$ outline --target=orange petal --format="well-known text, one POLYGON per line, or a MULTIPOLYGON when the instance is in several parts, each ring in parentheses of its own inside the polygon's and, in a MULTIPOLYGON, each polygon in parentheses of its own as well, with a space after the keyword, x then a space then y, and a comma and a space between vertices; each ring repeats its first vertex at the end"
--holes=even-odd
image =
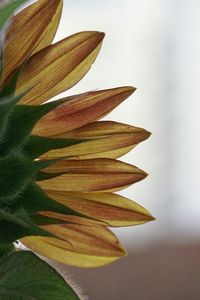
POLYGON ((65 173, 65 174, 46 180, 37 182, 44 189, 54 191, 77 191, 86 192, 118 190, 143 179, 148 175, 145 172, 132 165, 115 160, 109 159, 91 159, 87 160, 64 160, 56 163, 43 170, 46 172, 53 173, 65 173))
POLYGON ((76 95, 66 99, 66 103, 58 107, 41 119, 37 124, 32 133, 36 135, 48 136, 52 136, 61 134, 74 129, 78 128, 103 117, 121 103, 135 91, 135 88, 131 87, 120 87, 117 88, 99 91, 85 93, 80 95, 76 95))
POLYGON ((59 4, 55 13, 51 21, 44 32, 43 33, 38 43, 34 49, 32 51, 32 55, 50 45, 54 39, 56 33, 59 25, 62 13, 63 5, 63 0, 57 0, 58 4, 59 4))
POLYGON ((67 38, 42 50, 31 57, 27 63, 19 79, 16 92, 20 94, 24 91, 31 89, 22 99, 21 103, 36 104, 40 104, 62 92, 70 88, 80 80, 88 71, 96 58, 98 54, 104 37, 103 33, 90 31, 92 32, 84 32, 78 33, 67 38))
MULTIPOLYGON (((97 220, 104 222, 104 225, 109 226, 113 226, 117 227, 143 224, 154 219, 148 211, 137 203, 119 195, 110 193, 81 193, 59 192, 45 191, 48 195, 48 196, 62 204, 80 213, 97 220)), ((63 215, 57 215, 57 219, 62 219, 63 215)))
POLYGON ((117 158, 123 155, 139 143, 149 137, 150 133, 145 130, 141 128, 110 121, 104 121, 98 122, 91 123, 83 127, 73 130, 60 136, 67 138, 87 140, 79 144, 63 148, 50 151, 44 154, 42 158, 48 159, 71 156, 70 160, 71 159, 79 159, 102 158, 107 158, 108 156, 111 158, 117 158))
POLYGON ((79 224, 69 224, 65 225, 51 225, 41 226, 46 230, 55 234, 59 238, 28 237, 21 239, 22 243, 33 251, 41 255, 61 263, 67 264, 79 267, 99 267, 110 263, 125 255, 124 250, 115 236, 110 230, 105 227, 99 226, 83 226, 79 224))
POLYGON ((62 6, 62 0, 40 0, 35 3, 29 6, 13 17, 12 22, 9 27, 6 36, 6 44, 4 50, 4 69, 3 80, 5 80, 30 54, 43 48, 50 44, 51 44, 57 29, 59 23, 62 6))

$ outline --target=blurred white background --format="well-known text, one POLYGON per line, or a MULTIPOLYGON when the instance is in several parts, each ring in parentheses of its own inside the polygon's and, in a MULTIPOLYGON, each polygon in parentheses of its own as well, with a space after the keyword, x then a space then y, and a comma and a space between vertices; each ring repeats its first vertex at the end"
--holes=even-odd
POLYGON ((200 107, 199 97, 200 53, 200 0, 151 0, 126 0, 94 1, 90 0, 80 1, 64 1, 64 10, 61 23, 56 40, 62 39, 68 35, 85 30, 96 30, 105 32, 106 36, 99 56, 92 68, 83 80, 66 94, 83 92, 89 90, 106 88, 125 85, 132 85, 138 88, 134 95, 126 101, 106 118, 128 123, 146 128, 153 133, 150 139, 138 146, 135 151, 122 158, 125 161, 130 162, 142 168, 150 174, 146 180, 135 185, 123 192, 124 195, 135 200, 150 210, 157 219, 157 221, 147 225, 117 230, 117 232, 129 250, 139 248, 157 243, 176 242, 181 243, 199 237, 200 223, 200 206, 198 176, 200 164, 200 140, 198 134, 200 127, 199 123, 200 107))

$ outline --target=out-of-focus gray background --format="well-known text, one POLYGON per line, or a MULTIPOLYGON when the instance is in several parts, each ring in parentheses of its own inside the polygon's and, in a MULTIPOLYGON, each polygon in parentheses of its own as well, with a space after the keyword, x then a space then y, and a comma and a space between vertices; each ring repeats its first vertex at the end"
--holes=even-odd
POLYGON ((180 300, 200 300, 200 201, 199 197, 200 143, 199 133, 200 129, 199 121, 200 117, 200 91, 199 87, 200 71, 200 0, 122 0, 104 0, 100 1, 88 0, 83 1, 79 0, 71 1, 64 0, 64 10, 61 24, 56 40, 79 31, 88 30, 95 30, 107 32, 101 53, 88 75, 75 87, 66 94, 72 94, 94 89, 99 89, 125 85, 133 85, 139 88, 137 92, 106 118, 128 123, 146 128, 153 133, 152 138, 141 144, 131 153, 123 158, 124 161, 130 162, 144 169, 150 174, 147 179, 125 190, 122 194, 137 201, 151 211, 158 221, 141 226, 115 230, 129 252, 129 257, 104 268, 93 270, 79 270, 72 268, 65 268, 64 272, 70 269, 72 274, 89 296, 90 300, 180 300))

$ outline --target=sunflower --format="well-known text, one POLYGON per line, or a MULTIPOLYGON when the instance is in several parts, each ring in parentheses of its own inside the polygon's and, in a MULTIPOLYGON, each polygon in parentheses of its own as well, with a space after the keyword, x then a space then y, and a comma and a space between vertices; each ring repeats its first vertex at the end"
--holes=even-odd
POLYGON ((125 255, 125 251, 116 237, 109 228, 142 224, 154 219, 148 211, 133 201, 114 193, 145 178, 147 174, 135 166, 117 160, 141 142, 149 137, 150 133, 141 128, 112 121, 99 121, 134 92, 134 87, 126 86, 103 90, 92 91, 55 100, 49 100, 72 87, 84 77, 94 62, 100 50, 105 33, 93 31, 80 32, 56 43, 52 44, 60 19, 63 4, 61 0, 39 0, 15 15, 4 32, 0 98, 0 199, 0 242, 5 247, 9 247, 18 239, 27 247, 38 254, 62 263, 82 267, 95 267, 107 264, 125 255))

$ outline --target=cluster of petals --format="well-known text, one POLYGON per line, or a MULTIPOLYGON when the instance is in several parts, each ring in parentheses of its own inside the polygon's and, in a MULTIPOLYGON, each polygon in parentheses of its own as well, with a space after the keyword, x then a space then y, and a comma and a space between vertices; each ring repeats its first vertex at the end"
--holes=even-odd
MULTIPOLYGON (((31 236, 22 238, 21 242, 33 251, 41 255, 62 263, 83 267, 95 267, 107 264, 125 255, 125 251, 117 238, 108 227, 117 227, 143 224, 154 219, 147 210, 135 202, 115 193, 145 178, 147 174, 137 167, 117 160, 122 156, 130 151, 141 142, 149 137, 150 133, 141 128, 112 121, 98 121, 110 112, 134 92, 135 88, 127 86, 88 92, 63 98, 62 103, 40 119, 32 131, 32 135, 51 138, 65 138, 82 140, 80 143, 48 151, 40 156, 39 160, 59 159, 54 163, 44 169, 47 174, 59 174, 46 179, 35 182, 49 197, 81 214, 76 216, 49 211, 40 211, 41 215, 59 220, 59 224, 41 225, 46 231, 53 233, 55 237, 31 236)), ((56 43, 52 43, 59 24, 63 4, 61 0, 39 0, 14 16, 5 33, 5 40, 2 85, 7 83, 12 73, 23 63, 22 70, 18 79, 15 93, 20 94, 26 91, 19 104, 28 105, 42 105, 55 96, 69 89, 81 80, 92 66, 100 50, 104 36, 102 32, 90 31, 77 33, 56 43)))

